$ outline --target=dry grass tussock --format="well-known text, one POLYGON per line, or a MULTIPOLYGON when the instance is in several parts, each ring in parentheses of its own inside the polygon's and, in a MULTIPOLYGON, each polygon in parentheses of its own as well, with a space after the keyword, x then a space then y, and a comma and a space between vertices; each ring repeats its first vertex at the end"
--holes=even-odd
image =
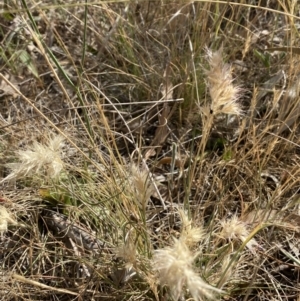
POLYGON ((0 300, 290 300, 300 300, 299 270, 300 183, 299 152, 300 79, 299 50, 300 9, 298 1, 219 1, 173 2, 153 1, 89 2, 68 0, 62 3, 15 0, 0 4, 0 186, 0 249, 1 267, 0 300))

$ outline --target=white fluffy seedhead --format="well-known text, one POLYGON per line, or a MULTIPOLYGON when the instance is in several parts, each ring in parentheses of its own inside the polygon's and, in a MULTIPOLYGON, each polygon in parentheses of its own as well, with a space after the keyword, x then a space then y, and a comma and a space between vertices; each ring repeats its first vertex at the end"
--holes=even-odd
POLYGON ((217 115, 221 113, 226 114, 237 115, 241 115, 242 111, 238 100, 240 97, 241 88, 233 84, 233 81, 231 71, 231 67, 229 64, 223 63, 222 54, 222 47, 218 51, 214 52, 208 49, 206 50, 209 64, 210 68, 206 71, 207 81, 208 86, 211 99, 211 104, 209 110, 210 114, 217 115))
POLYGON ((255 254, 255 250, 258 248, 258 244, 254 238, 249 239, 250 233, 248 229, 246 224, 236 215, 235 214, 232 218, 225 220, 224 220, 220 222, 221 226, 221 231, 219 234, 220 237, 224 239, 232 241, 236 241, 238 240, 242 242, 243 243, 247 241, 246 246, 251 252, 255 254))
POLYGON ((153 261, 153 267, 158 273, 159 280, 161 284, 167 285, 173 298, 177 301, 183 293, 184 288, 187 288, 195 300, 202 300, 203 297, 213 299, 214 297, 214 293, 221 293, 222 291, 207 284, 193 269, 194 256, 185 243, 184 240, 178 239, 180 240, 175 239, 173 246, 162 249, 159 249, 154 252, 153 261))
POLYGON ((182 296, 184 289, 188 289, 189 292, 195 300, 201 300, 204 298, 213 299, 215 293, 221 293, 222 291, 206 283, 194 270, 193 265, 195 258, 199 255, 199 251, 193 252, 194 245, 200 242, 204 237, 204 230, 199 227, 194 227, 192 222, 183 210, 179 211, 182 223, 181 233, 179 239, 174 239, 173 245, 162 249, 155 250, 153 258, 153 267, 158 273, 159 282, 164 285, 167 285, 174 300, 178 300, 182 296))
POLYGON ((17 163, 11 163, 7 165, 11 169, 11 173, 4 179, 1 182, 7 181, 37 174, 39 175, 44 174, 50 178, 55 178, 59 175, 63 168, 63 162, 61 158, 61 150, 63 143, 64 138, 61 136, 55 136, 51 138, 50 137, 47 145, 42 144, 35 141, 34 143, 25 150, 20 150, 16 153, 18 161, 17 163))

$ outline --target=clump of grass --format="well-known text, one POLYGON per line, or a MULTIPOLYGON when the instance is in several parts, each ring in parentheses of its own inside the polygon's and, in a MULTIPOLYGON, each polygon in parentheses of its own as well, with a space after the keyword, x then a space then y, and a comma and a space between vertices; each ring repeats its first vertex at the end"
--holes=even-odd
MULTIPOLYGON (((254 43, 251 38, 256 32, 240 23, 256 26, 252 12, 275 13, 242 3, 231 6, 219 2, 167 3, 160 2, 138 3, 134 2, 122 3, 79 3, 70 7, 68 1, 50 10, 42 5, 53 4, 49 0, 38 6, 32 1, 22 1, 27 13, 16 5, 13 15, 22 18, 24 28, 19 35, 8 32, 2 43, 7 45, 11 36, 17 44, 20 38, 38 46, 39 51, 34 60, 40 79, 33 78, 20 84, 16 102, 4 101, 11 108, 27 99, 36 100, 29 103, 31 115, 25 110, 13 110, 0 116, 1 139, 11 142, 9 154, 21 136, 19 125, 32 129, 31 136, 40 136, 40 129, 49 132, 49 127, 62 134, 77 151, 68 161, 68 178, 59 177, 64 168, 61 150, 63 139, 52 137, 46 144, 35 142, 24 150, 15 152, 17 162, 10 165, 11 173, 2 182, 37 176, 45 182, 51 182, 55 198, 65 198, 64 208, 52 206, 46 210, 60 211, 59 220, 49 220, 54 229, 39 229, 46 204, 41 199, 41 195, 28 197, 28 191, 4 192, 13 195, 13 201, 25 203, 23 220, 30 226, 18 229, 10 235, 10 250, 3 246, 3 271, 18 271, 24 280, 37 279, 26 284, 16 277, 12 283, 2 283, 0 289, 12 292, 5 300, 15 300, 21 296, 27 300, 58 299, 74 300, 74 295, 90 300, 118 300, 121 293, 124 300, 154 300, 160 300, 165 285, 175 301, 191 295, 196 300, 217 298, 221 287, 233 299, 264 299, 272 297, 284 300, 286 296, 297 295, 297 278, 285 290, 286 278, 280 282, 280 265, 277 272, 273 268, 276 264, 273 241, 290 244, 287 231, 269 231, 267 235, 242 219, 244 212, 266 206, 280 208, 284 206, 295 213, 298 209, 297 197, 293 202, 290 197, 299 193, 298 154, 294 151, 289 162, 278 138, 278 153, 265 150, 256 126, 260 121, 252 118, 247 138, 232 142, 232 151, 240 154, 226 161, 214 154, 202 160, 199 168, 197 159, 199 152, 203 153, 217 120, 224 115, 243 116, 240 101, 242 89, 235 84, 231 66, 223 61, 222 48, 215 52, 211 50, 222 40, 230 61, 251 55, 254 43), (173 86, 174 98, 184 98, 184 108, 193 111, 198 120, 199 110, 194 110, 195 103, 202 105, 206 76, 209 104, 201 106, 202 124, 202 138, 198 152, 187 146, 189 129, 181 129, 178 123, 173 123, 175 105, 169 101, 170 113, 164 114, 161 109, 165 99, 157 102, 159 86, 164 78, 162 70, 168 70, 166 77, 173 86), (170 144, 174 145, 172 159, 184 152, 190 164, 183 166, 177 181, 176 164, 170 170, 156 165, 159 159, 169 156, 170 144), (63 238, 54 230, 65 223, 74 234, 78 228, 86 240, 100 239, 95 249, 86 249, 65 234, 63 238), (193 220, 180 210, 181 232, 170 242, 169 238, 178 228, 172 212, 184 198, 193 220), (276 190, 261 180, 261 174, 256 171, 267 167, 275 171, 279 179, 276 190), (153 132, 162 126, 168 128, 169 138, 153 141, 153 132), (205 71, 199 65, 205 43, 212 48, 204 50, 209 66, 205 71), (133 131, 129 124, 139 114, 139 131, 133 131), (100 25, 110 20, 112 30, 106 33, 100 25), (153 179, 157 173, 164 180, 158 188, 153 179), (241 30, 246 30, 246 40, 235 40, 241 30), (157 202, 157 196, 162 193, 166 204, 162 207, 157 202), (138 152, 140 165, 128 164, 138 152), (258 249, 256 239, 250 237, 256 234, 265 247, 258 249), (149 146, 157 155, 146 157, 149 146), (65 288, 70 295, 59 295, 60 288, 65 288), (279 175, 288 170, 284 182, 279 175), (259 256, 261 250, 268 252, 268 256, 259 256), (40 118, 45 122, 36 130, 40 118), (27 29, 30 34, 25 37, 22 33, 27 29), (77 276, 83 268, 83 277, 77 276), (119 258, 124 261, 121 269, 119 258), (151 273, 157 271, 157 278, 151 273)), ((11 221, 4 210, 0 231, 6 231, 11 221)), ((246 71, 250 86, 257 86, 256 78, 246 71)), ((292 145, 299 145, 298 134, 289 138, 292 145)), ((294 7, 283 8, 291 20, 294 7)), ((268 117, 264 124, 273 125, 273 119, 268 117)), ((289 41, 297 41, 292 37, 293 31, 289 31, 289 41)), ((253 95, 253 111, 257 104, 253 95)), ((30 187, 33 181, 27 181, 26 185, 30 187)), ((255 69, 250 63, 247 70, 255 69)), ((243 98, 243 104, 247 105, 247 99, 243 98)), ((2 163, 6 155, 0 155, 2 163)))

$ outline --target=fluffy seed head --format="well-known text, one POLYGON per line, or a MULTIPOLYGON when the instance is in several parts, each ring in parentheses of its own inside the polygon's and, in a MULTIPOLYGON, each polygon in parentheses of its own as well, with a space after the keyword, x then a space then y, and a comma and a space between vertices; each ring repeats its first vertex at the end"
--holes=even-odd
POLYGON ((137 200, 140 207, 145 209, 149 201, 152 194, 154 193, 155 189, 154 185, 151 180, 150 177, 149 172, 145 169, 140 168, 132 163, 129 178, 131 186, 128 188, 137 200))
POLYGON ((179 239, 180 240, 174 240, 174 245, 163 249, 159 249, 154 252, 153 263, 154 268, 158 273, 160 283, 168 286, 173 298, 177 301, 182 294, 184 287, 187 288, 195 300, 202 300, 202 297, 213 299, 213 292, 219 293, 222 291, 211 286, 201 279, 193 269, 192 264, 194 260, 194 257, 184 241, 179 239))
POLYGON ((182 225, 180 239, 184 241, 184 242, 188 247, 192 247, 193 246, 201 240, 204 236, 204 232, 202 228, 198 227, 194 227, 191 219, 189 219, 187 215, 183 210, 179 210, 180 217, 182 222, 182 225))
MULTIPOLYGON (((238 101, 240 95, 241 89, 233 84, 230 65, 223 63, 222 56, 222 48, 215 52, 208 49, 206 50, 210 69, 206 71, 208 87, 211 98, 211 105, 209 110, 214 116, 221 113, 226 114, 239 115, 241 114, 241 110, 240 106, 237 101, 238 101)), ((204 111, 205 115, 207 113, 204 111)))
POLYGON ((8 166, 11 170, 11 172, 6 178, 1 181, 2 182, 18 178, 35 174, 45 174, 51 178, 55 178, 59 175, 63 168, 63 163, 61 159, 61 147, 63 146, 63 142, 64 138, 61 136, 54 136, 53 138, 49 138, 48 144, 44 145, 35 141, 27 150, 21 150, 17 152, 18 163, 9 163, 8 166))
MULTIPOLYGON (((220 223, 222 228, 221 232, 219 234, 223 239, 227 239, 232 241, 237 240, 244 242, 248 239, 250 234, 245 223, 239 219, 235 214, 231 219, 221 221, 220 223)), ((255 250, 258 246, 258 244, 254 238, 253 238, 248 241, 246 245, 249 250, 255 254, 255 250)))

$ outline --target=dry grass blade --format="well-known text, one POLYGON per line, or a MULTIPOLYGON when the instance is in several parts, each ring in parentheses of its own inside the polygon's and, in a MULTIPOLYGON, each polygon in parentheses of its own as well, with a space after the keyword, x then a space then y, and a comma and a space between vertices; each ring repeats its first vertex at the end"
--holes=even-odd
POLYGON ((161 101, 163 103, 163 107, 161 111, 158 116, 158 126, 155 132, 154 138, 152 142, 151 141, 151 146, 156 146, 154 147, 160 146, 164 143, 170 132, 170 129, 168 125, 168 121, 170 118, 170 107, 168 103, 166 101, 173 99, 173 86, 167 73, 169 73, 165 69, 164 76, 164 81, 166 82, 161 85, 161 92, 162 96, 161 101))
POLYGON ((300 55, 300 48, 298 47, 291 47, 285 46, 287 47, 281 47, 267 48, 266 51, 274 52, 275 51, 289 52, 294 53, 300 55))
POLYGON ((73 292, 69 290, 65 289, 55 288, 56 287, 51 287, 47 285, 40 283, 37 281, 29 279, 17 274, 12 274, 12 278, 16 280, 39 288, 56 292, 63 294, 67 294, 77 296, 78 298, 79 294, 80 293, 73 292))

